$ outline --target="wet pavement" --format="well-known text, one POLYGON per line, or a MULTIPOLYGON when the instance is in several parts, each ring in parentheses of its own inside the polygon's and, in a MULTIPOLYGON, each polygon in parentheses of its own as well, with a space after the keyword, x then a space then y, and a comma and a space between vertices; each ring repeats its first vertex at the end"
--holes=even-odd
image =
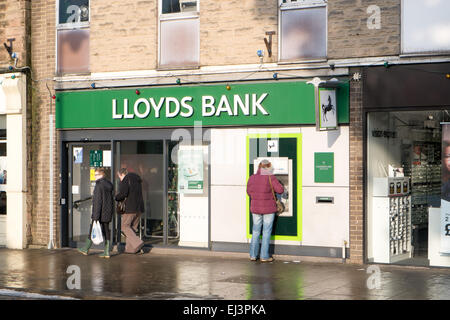
POLYGON ((338 263, 302 261, 302 257, 278 257, 273 263, 250 262, 246 254, 213 252, 201 250, 165 249, 154 249, 143 255, 118 254, 108 259, 99 258, 100 251, 94 251, 88 256, 81 255, 74 249, 58 249, 54 250, 38 249, 14 250, 0 249, 0 299, 62 299, 73 298, 77 299, 192 300, 371 300, 450 299, 450 269, 405 267, 382 265, 355 265, 338 263))

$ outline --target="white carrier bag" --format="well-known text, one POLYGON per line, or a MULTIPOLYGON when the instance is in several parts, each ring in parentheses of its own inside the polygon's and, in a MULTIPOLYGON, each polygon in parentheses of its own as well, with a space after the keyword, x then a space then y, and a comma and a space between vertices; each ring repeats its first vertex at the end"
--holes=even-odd
POLYGON ((103 239, 101 227, 99 221, 95 221, 93 225, 91 236, 91 239, 94 244, 97 245, 101 244, 103 241, 103 239))

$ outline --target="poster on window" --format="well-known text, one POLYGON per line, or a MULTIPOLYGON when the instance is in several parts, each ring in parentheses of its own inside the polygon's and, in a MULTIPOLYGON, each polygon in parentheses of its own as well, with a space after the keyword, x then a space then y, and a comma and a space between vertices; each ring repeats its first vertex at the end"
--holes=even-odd
POLYGON ((83 163, 83 147, 75 147, 73 148, 74 164, 79 164, 83 163))
POLYGON ((441 214, 440 237, 440 253, 446 254, 450 254, 450 124, 442 124, 442 169, 441 206, 441 214))
POLYGON ((320 88, 319 91, 319 130, 332 130, 337 128, 337 109, 336 90, 327 88, 320 88))
POLYGON ((178 192, 186 194, 192 194, 194 193, 199 194, 203 193, 204 184, 203 177, 203 149, 187 148, 189 149, 180 149, 178 152, 178 192))

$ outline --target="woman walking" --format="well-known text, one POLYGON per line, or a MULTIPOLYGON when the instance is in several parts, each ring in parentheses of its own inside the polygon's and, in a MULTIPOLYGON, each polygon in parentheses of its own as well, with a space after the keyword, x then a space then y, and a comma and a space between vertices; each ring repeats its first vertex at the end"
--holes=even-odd
POLYGON ((102 229, 102 233, 105 243, 104 252, 99 256, 102 258, 110 258, 110 235, 109 224, 111 221, 114 208, 113 191, 113 186, 111 182, 106 179, 106 173, 104 168, 97 168, 95 171, 95 175, 96 183, 93 194, 92 217, 88 238, 85 246, 78 251, 87 256, 92 243, 90 238, 92 231, 94 221, 99 221, 102 229))
POLYGON ((247 184, 247 193, 251 200, 250 210, 252 214, 253 225, 252 234, 252 238, 250 246, 250 260, 256 261, 259 253, 259 240, 261 232, 261 227, 263 231, 260 258, 261 262, 270 262, 274 260, 269 254, 270 239, 272 231, 273 223, 277 209, 276 203, 273 195, 272 188, 276 193, 280 194, 284 192, 284 188, 273 174, 273 168, 271 163, 267 160, 262 160, 259 165, 257 173, 250 177, 247 184))

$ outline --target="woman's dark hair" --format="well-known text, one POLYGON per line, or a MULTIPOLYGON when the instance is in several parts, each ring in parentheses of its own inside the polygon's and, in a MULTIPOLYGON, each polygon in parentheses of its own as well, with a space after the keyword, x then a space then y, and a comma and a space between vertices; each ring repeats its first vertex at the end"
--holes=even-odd
POLYGON ((122 169, 118 169, 120 170, 118 171, 120 175, 127 175, 128 173, 127 168, 120 168, 122 169))

